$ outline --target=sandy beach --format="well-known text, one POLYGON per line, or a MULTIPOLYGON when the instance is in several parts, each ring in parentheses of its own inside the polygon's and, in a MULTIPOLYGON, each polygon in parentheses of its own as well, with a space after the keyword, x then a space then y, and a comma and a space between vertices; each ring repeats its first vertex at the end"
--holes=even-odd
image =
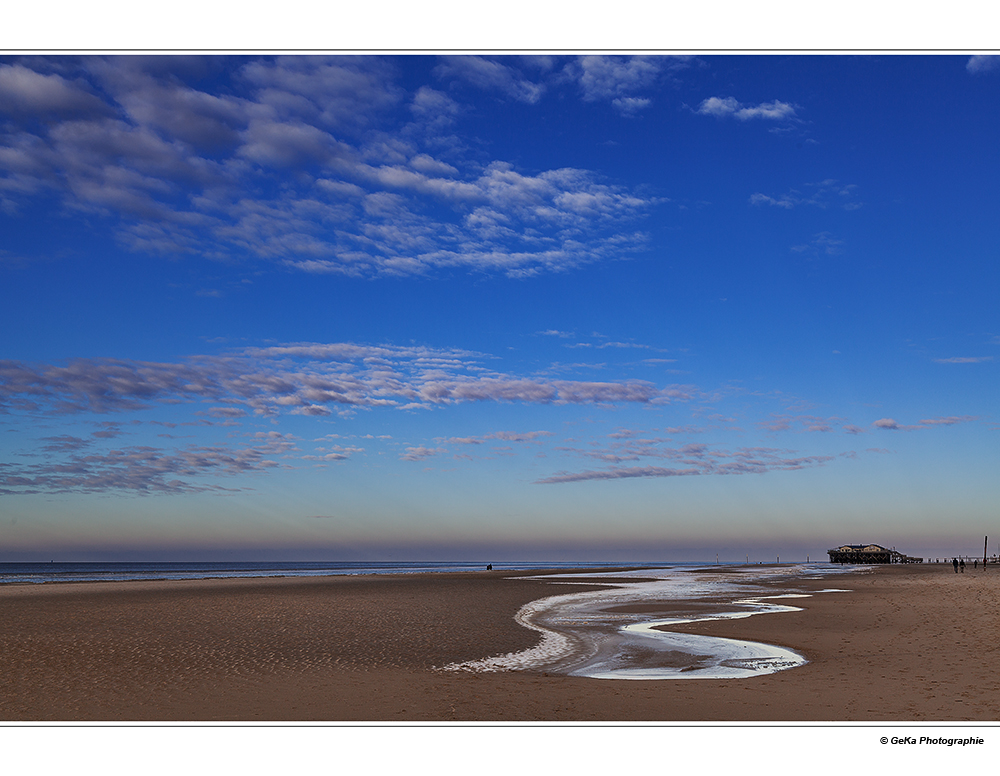
MULTIPOLYGON (((843 587, 852 592, 822 593, 793 601, 802 611, 676 626, 675 630, 763 642, 793 649, 809 659, 805 666, 745 680, 635 681, 589 679, 533 672, 477 673, 436 671, 437 667, 525 649, 539 642, 539 635, 516 624, 514 615, 523 604, 546 596, 594 589, 583 585, 554 585, 509 572, 383 576, 13 585, 0 588, 0 717, 8 721, 476 721, 991 721, 997 719, 996 699, 1000 684, 1000 649, 992 638, 1000 624, 1000 566, 954 574, 949 565, 876 567, 870 571, 776 584, 775 592, 808 592, 843 587)), ((681 611, 688 602, 664 602, 664 611, 681 611)))

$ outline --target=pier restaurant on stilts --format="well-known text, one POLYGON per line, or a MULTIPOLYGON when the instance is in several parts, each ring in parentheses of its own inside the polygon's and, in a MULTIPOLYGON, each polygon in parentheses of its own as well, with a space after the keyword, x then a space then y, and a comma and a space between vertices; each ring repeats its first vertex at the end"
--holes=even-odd
POLYGON ((828 550, 831 563, 887 564, 896 563, 920 563, 924 559, 907 556, 893 549, 886 548, 876 544, 868 544, 866 545, 843 545, 837 548, 828 550))

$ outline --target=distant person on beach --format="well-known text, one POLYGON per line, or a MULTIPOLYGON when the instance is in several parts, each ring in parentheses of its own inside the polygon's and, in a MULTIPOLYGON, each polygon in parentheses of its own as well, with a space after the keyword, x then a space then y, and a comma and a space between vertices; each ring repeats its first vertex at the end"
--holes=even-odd
POLYGON ((953 562, 954 570, 957 575, 958 572, 958 566, 959 566, 957 558, 953 558, 953 562))
POLYGON ((487 566, 487 570, 490 571, 493 569, 492 564, 488 564, 487 566))
POLYGON ((964 559, 961 559, 959 563, 961 573, 964 573, 965 569, 965 563, 964 559))
POLYGON ((978 568, 978 559, 975 559, 974 562, 974 570, 978 568))

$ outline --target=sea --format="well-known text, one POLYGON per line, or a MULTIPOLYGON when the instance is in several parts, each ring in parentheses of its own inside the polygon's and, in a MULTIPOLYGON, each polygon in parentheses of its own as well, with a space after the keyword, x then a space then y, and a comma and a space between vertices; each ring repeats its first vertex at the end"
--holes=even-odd
MULTIPOLYGON (((349 562, 342 561, 280 562, 255 562, 223 561, 219 562, 18 562, 0 563, 0 584, 22 584, 29 583, 204 579, 217 578, 298 577, 342 575, 401 574, 484 571, 489 563, 485 561, 453 562, 349 562)), ((529 562, 491 562, 494 571, 591 568, 595 570, 624 567, 659 568, 693 564, 598 562, 533 561, 529 562)))

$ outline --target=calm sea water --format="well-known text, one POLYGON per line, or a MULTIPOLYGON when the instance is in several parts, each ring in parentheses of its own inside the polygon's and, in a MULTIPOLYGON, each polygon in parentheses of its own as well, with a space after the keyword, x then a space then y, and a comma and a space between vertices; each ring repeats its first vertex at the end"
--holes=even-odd
MULTIPOLYGON (((199 579, 206 578, 277 577, 446 572, 485 571, 486 562, 337 562, 134 562, 102 563, 98 562, 0 563, 0 584, 60 582, 199 579)), ((493 570, 519 570, 589 568, 599 569, 623 566, 657 568, 689 564, 638 564, 575 562, 493 562, 493 570)))

